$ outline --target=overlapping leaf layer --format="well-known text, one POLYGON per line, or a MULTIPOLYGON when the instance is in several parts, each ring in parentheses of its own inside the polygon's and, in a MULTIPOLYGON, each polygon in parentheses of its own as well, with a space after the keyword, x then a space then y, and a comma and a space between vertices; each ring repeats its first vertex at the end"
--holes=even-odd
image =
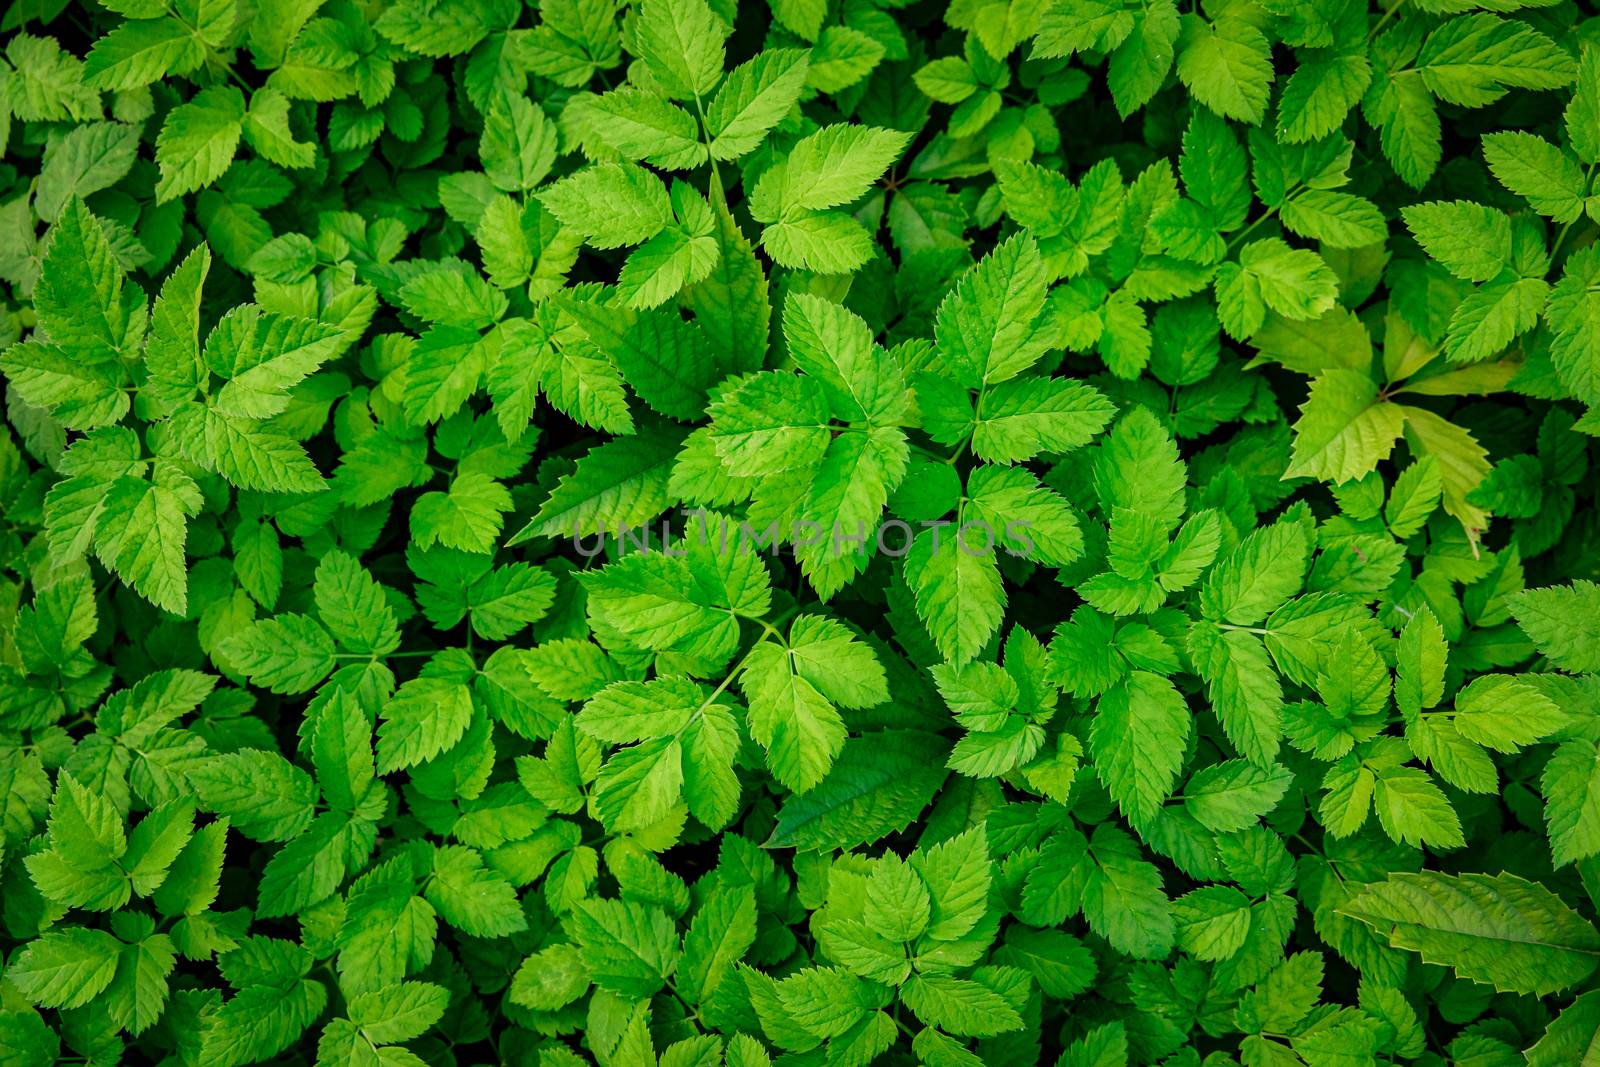
POLYGON ((1593 438, 1600 423, 1600 17, 1578 0, 173 0, 23 0, 0 25, 0 1064, 633 1067, 1357 1067, 1384 1064, 1563 1067, 1600 1062, 1600 600, 1593 438))

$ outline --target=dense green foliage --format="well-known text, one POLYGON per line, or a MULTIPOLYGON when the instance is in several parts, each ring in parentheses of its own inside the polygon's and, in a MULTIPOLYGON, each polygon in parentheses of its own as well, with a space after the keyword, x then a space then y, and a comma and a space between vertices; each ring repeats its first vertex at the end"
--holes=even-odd
POLYGON ((21 0, 4 15, 0 67, 0 1067, 72 1063, 729 1067, 892 1064, 1225 1067, 1596 1064, 1600 1033, 1600 533, 1591 468, 1600 387, 1600 20, 1570 0, 1033 0, 21 0))

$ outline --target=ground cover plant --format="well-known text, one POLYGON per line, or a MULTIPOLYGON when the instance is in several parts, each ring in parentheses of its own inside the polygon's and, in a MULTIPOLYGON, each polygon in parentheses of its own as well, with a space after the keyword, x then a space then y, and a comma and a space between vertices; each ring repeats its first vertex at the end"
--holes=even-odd
POLYGON ((1600 1063, 1600 603, 1593 436, 1600 427, 1600 20, 1573 0, 637 0, 20 0, 0 33, 0 1064, 735 1066, 868 1064, 1249 1067, 1600 1063))

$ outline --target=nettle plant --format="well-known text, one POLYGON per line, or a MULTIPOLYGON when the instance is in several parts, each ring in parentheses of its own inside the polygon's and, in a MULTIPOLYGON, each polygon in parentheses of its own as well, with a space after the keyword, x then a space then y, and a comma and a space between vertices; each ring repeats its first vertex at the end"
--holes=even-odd
POLYGON ((871 1064, 1228 1067, 1589 1063, 1600 1037, 1600 532, 1591 462, 1600 391, 1600 20, 1576 0, 1203 0, 541 0, 29 0, 0 23, 0 1063, 848 1067, 871 1064))

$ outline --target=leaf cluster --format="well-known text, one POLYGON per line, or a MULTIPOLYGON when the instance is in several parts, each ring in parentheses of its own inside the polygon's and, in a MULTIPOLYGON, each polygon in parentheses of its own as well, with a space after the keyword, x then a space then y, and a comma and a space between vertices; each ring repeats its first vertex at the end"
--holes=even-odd
POLYGON ((1580 0, 538 0, 27 0, 0 19, 0 1064, 634 1067, 1132 1067, 1588 1064, 1600 1046, 1600 583, 1593 441, 1600 421, 1600 19, 1580 0))

